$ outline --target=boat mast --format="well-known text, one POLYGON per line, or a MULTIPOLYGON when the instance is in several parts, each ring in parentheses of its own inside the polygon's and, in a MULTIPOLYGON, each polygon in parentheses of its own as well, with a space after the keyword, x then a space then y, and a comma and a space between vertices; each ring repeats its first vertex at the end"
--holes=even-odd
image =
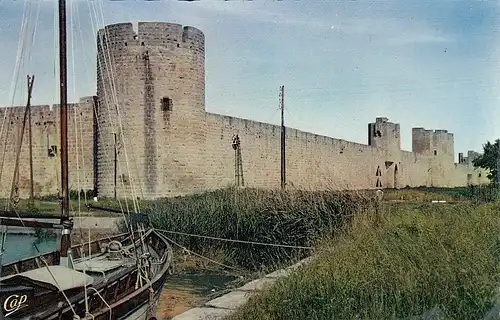
POLYGON ((33 170, 33 166, 32 143, 32 131, 31 108, 30 106, 31 102, 31 95, 34 79, 34 74, 31 78, 28 74, 27 78, 28 88, 28 100, 27 104, 28 110, 28 117, 29 139, 29 154, 30 182, 30 196, 29 201, 30 205, 34 205, 33 200, 34 202, 34 193, 33 170))
POLYGON ((63 227, 60 248, 60 253, 61 257, 67 257, 67 252, 70 247, 71 243, 70 235, 72 227, 72 222, 69 218, 69 187, 68 178, 69 174, 68 165, 68 135, 67 124, 68 120, 67 115, 67 62, 66 39, 66 0, 59 0, 59 54, 60 76, 60 132, 61 144, 60 148, 61 164, 61 223, 63 227))

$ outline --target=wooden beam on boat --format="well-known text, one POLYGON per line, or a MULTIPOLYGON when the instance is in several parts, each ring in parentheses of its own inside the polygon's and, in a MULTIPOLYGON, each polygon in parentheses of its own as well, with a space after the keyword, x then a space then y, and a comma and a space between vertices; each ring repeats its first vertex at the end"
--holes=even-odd
POLYGON ((0 218, 0 225, 8 226, 25 227, 36 228, 57 229, 62 229, 62 225, 58 223, 53 223, 36 221, 30 220, 14 219, 4 218, 0 218))

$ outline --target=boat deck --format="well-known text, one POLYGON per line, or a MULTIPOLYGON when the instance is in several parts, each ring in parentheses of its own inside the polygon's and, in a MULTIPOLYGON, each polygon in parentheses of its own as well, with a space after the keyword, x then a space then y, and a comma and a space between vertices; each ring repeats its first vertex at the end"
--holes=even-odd
MULTIPOLYGON (((132 269, 136 269, 136 254, 138 258, 145 253, 142 246, 136 243, 135 250, 133 243, 123 247, 121 252, 130 253, 123 255, 120 253, 100 252, 89 257, 73 259, 73 269, 62 265, 56 266, 42 267, 1 278, 0 281, 15 277, 22 278, 50 287, 54 292, 59 290, 64 291, 70 300, 78 305, 84 304, 84 288, 87 287, 87 296, 93 296, 99 291, 98 297, 95 299, 100 301, 99 303, 109 304, 113 301, 103 301, 107 291, 117 291, 123 287, 136 287, 137 276, 129 276, 132 274, 137 275, 137 271, 133 272, 132 269)), ((51 307, 44 306, 31 309, 30 316, 38 316, 41 318, 50 319, 47 315, 58 309, 59 301, 50 301, 51 307)), ((159 261, 161 258, 154 248, 145 243, 147 253, 151 255, 154 261, 159 261)), ((154 262, 151 266, 151 271, 153 275, 159 270, 154 262)), ((143 278, 140 286, 147 284, 147 280, 143 278)), ((65 301, 63 297, 61 301, 65 301)))
MULTIPOLYGON (((4 299, 22 286, 27 292, 27 305, 5 319, 30 319, 34 317, 38 319, 73 319, 73 311, 83 318, 87 309, 97 320, 108 319, 112 315, 118 319, 126 319, 127 314, 136 311, 158 295, 167 276, 172 257, 172 251, 166 239, 151 229, 140 237, 132 238, 123 236, 99 240, 84 246, 73 246, 71 257, 53 265, 42 265, 26 268, 18 263, 20 271, 0 277, 2 295, 4 299), (147 263, 148 269, 140 267, 142 262, 147 263), (69 298, 71 307, 66 303, 69 298), (88 256, 88 251, 93 254, 88 256)), ((26 259, 27 263, 34 259, 26 259)), ((13 272, 19 268, 11 268, 13 272)))

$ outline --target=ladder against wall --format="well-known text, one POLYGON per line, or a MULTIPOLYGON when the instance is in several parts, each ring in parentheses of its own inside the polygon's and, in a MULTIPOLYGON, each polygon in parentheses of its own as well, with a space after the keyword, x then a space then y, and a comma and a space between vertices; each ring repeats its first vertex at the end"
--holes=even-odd
POLYGON ((242 166, 241 147, 241 143, 238 135, 236 134, 237 135, 233 135, 232 144, 233 149, 235 152, 235 184, 237 187, 244 186, 243 168, 242 166))

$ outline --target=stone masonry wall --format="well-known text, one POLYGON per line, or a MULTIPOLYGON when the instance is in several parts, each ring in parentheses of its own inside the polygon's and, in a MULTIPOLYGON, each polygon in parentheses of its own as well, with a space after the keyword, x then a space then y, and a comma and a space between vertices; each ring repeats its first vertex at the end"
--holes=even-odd
MULTIPOLYGON (((429 165, 433 165, 430 157, 400 150, 400 155, 389 157, 384 149, 318 135, 287 128, 286 141, 286 154, 287 186, 314 190, 321 189, 370 189, 377 188, 433 185, 429 174, 429 165)), ((244 181, 246 186, 266 188, 278 188, 280 184, 280 127, 273 125, 215 114, 207 113, 206 159, 205 163, 206 189, 215 189, 235 184, 235 153, 231 146, 233 135, 237 134, 241 141, 244 181)), ((455 164, 451 163, 443 172, 444 176, 456 177, 449 180, 458 185, 467 185, 467 174, 462 170, 453 170, 455 164)), ((436 181, 434 185, 452 184, 445 179, 441 181, 436 181)))
MULTIPOLYGON (((280 188, 280 126, 205 112, 205 37, 197 28, 162 22, 139 22, 137 31, 130 23, 121 23, 107 26, 97 33, 97 96, 84 98, 77 104, 70 105, 69 115, 70 189, 96 189, 100 197, 114 197, 153 198, 183 195, 235 185, 235 152, 231 146, 234 134, 240 137, 244 185, 249 187, 268 188, 280 188)), ((445 130, 429 130, 414 127, 412 134, 413 152, 400 150, 400 125, 385 118, 376 118, 375 122, 368 125, 368 145, 361 144, 286 128, 286 174, 288 187, 313 190, 365 189, 426 186, 454 187, 488 182, 485 171, 472 167, 472 160, 478 155, 471 151, 458 164, 454 163, 454 148, 453 135, 445 130)), ((47 106, 37 106, 32 108, 35 195, 57 194, 60 185, 59 132, 59 109, 47 106)), ((0 172, 1 198, 10 194, 14 164, 16 142, 22 122, 24 106, 0 110, 0 122, 7 111, 4 130, 0 130, 0 172)), ((27 128, 20 159, 20 177, 21 197, 27 197, 29 190, 28 143, 27 128)))
POLYGON ((98 87, 100 132, 98 152, 98 191, 100 196, 113 196, 115 191, 114 176, 115 169, 113 133, 117 133, 118 139, 117 173, 118 179, 116 190, 118 195, 146 198, 173 195, 186 192, 194 192, 204 190, 204 177, 200 169, 203 165, 205 141, 205 99, 204 34, 197 29, 170 23, 156 22, 139 22, 137 34, 130 23, 110 25, 99 31, 98 48, 98 87))
MULTIPOLYGON (((280 186, 280 127, 248 120, 229 117, 205 112, 204 34, 196 28, 161 22, 139 22, 137 31, 128 23, 109 25, 98 32, 98 73, 99 123, 97 184, 99 196, 113 196, 115 191, 118 195, 148 198, 180 195, 229 186, 235 184, 235 153, 231 145, 233 135, 238 134, 241 141, 244 184, 252 187, 275 188, 280 186), (115 166, 113 134, 117 135, 117 157, 115 166), (118 181, 114 182, 115 170, 118 181)), ((378 118, 369 127, 368 145, 321 136, 288 128, 286 138, 286 166, 288 186, 309 189, 357 189, 430 185, 466 185, 473 168, 454 165, 453 160, 453 136, 445 131, 414 130, 413 136, 415 153, 400 150, 400 125, 389 122, 387 118, 378 118)))
MULTIPOLYGON (((398 152, 392 151, 389 155, 385 149, 322 136, 287 128, 286 135, 286 160, 287 186, 301 189, 320 190, 364 189, 429 186, 441 186, 445 187, 464 186, 470 183, 478 184, 488 182, 483 169, 475 169, 470 165, 460 165, 441 157, 398 150, 398 152), (474 177, 469 181, 469 174, 474 177)), ((273 125, 215 114, 207 113, 206 160, 205 172, 207 189, 215 189, 235 184, 235 153, 231 146, 232 137, 237 134, 241 141, 244 181, 246 186, 265 188, 278 188, 280 184, 280 127, 273 125)), ((449 147, 448 143, 435 149, 445 154, 449 147)))
MULTIPOLYGON (((59 110, 58 106, 51 107, 47 105, 31 106, 33 172, 34 190, 35 196, 51 195, 58 194, 60 185, 60 161, 59 110)), ((93 105, 92 99, 82 99, 81 103, 68 105, 68 135, 70 186, 70 190, 88 190, 93 189, 94 180, 93 167, 93 105)), ((17 146, 20 135, 26 107, 1 108, 0 110, 0 132, 0 197, 5 198, 10 196, 15 164, 17 146)), ((27 120, 19 160, 19 177, 20 197, 25 198, 29 196, 30 175, 29 166, 29 130, 27 120)))

